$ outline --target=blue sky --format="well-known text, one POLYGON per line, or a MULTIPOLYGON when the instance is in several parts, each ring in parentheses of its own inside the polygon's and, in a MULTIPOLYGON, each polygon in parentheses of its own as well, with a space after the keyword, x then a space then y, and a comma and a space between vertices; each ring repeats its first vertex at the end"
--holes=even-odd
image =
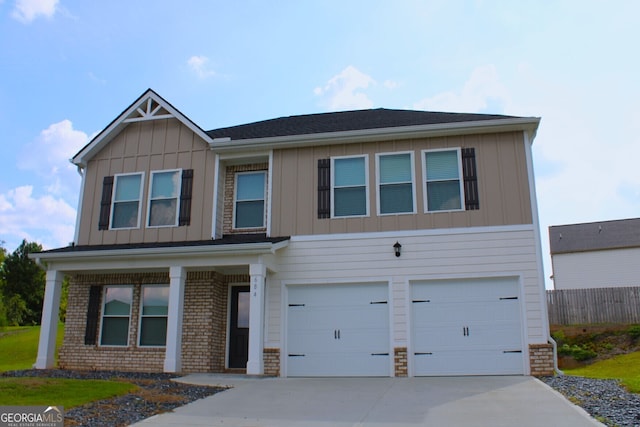
POLYGON ((154 0, 91 2, 76 0, 0 0, 0 126, 2 130, 0 180, 0 241, 13 252, 23 238, 41 243, 45 248, 66 246, 73 238, 80 177, 67 160, 149 87, 156 91, 205 130, 287 115, 378 107, 492 113, 543 118, 533 147, 546 276, 551 275, 547 242, 548 225, 640 217, 640 84, 639 26, 640 2, 634 1, 374 1, 174 1, 154 0))

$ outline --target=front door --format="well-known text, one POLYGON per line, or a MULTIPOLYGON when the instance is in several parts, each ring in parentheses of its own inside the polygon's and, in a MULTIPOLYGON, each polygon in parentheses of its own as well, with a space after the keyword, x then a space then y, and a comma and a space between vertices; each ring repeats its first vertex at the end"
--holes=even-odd
POLYGON ((249 316, 250 290, 250 286, 233 286, 231 292, 231 305, 229 335, 229 348, 228 367, 232 369, 246 369, 248 357, 249 329, 249 316))

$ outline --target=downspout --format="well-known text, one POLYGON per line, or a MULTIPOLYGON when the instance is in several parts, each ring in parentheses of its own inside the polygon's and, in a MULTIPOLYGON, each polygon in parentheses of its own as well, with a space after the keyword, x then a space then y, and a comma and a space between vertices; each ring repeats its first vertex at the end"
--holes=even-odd
POLYGON ((85 186, 86 174, 81 164, 77 164, 77 171, 81 178, 81 184, 76 215, 76 222, 75 227, 74 238, 72 244, 74 245, 78 244, 79 235, 80 231, 80 225, 81 211, 83 202, 84 192, 85 186))
POLYGON ((530 188, 530 197, 531 207, 535 232, 536 250, 536 255, 538 266, 538 275, 541 282, 540 291, 540 297, 541 311, 544 319, 546 319, 543 325, 544 335, 546 334, 547 342, 551 344, 553 349, 554 367, 554 371, 560 375, 564 374, 559 369, 557 363, 557 344, 551 336, 549 326, 549 322, 544 275, 541 238, 540 233, 540 226, 534 172, 533 168, 532 149, 532 144, 535 137, 536 129, 531 132, 523 131, 525 148, 525 152, 530 188))

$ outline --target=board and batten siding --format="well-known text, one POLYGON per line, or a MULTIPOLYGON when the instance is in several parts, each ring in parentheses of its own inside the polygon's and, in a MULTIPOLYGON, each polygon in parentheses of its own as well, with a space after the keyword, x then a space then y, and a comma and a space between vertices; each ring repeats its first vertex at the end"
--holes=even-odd
POLYGON ((164 119, 131 123, 88 163, 85 174, 84 196, 82 200, 78 245, 95 245, 200 240, 211 238, 211 227, 214 174, 214 158, 206 143, 191 130, 176 119, 164 119), (151 171, 168 170, 170 169, 194 169, 194 174, 192 194, 191 219, 190 226, 151 228, 145 227, 151 171), (98 230, 98 226, 103 180, 105 176, 143 171, 144 176, 141 206, 140 227, 135 229, 119 230, 98 230))
POLYGON ((640 286, 640 266, 638 262, 640 258, 640 248, 627 248, 596 251, 554 254, 552 258, 554 281, 554 287, 559 290, 566 289, 586 289, 619 287, 640 286))
POLYGON ((533 223, 526 160, 526 150, 522 132, 498 133, 442 137, 297 148, 274 150, 273 158, 272 236, 282 236, 389 231, 529 224, 533 223), (475 148, 480 206, 479 210, 450 212, 424 213, 422 149, 475 148), (317 214, 318 160, 332 157, 368 154, 369 186, 369 213, 368 217, 319 219, 317 214), (389 153, 394 152, 414 152, 416 214, 390 215, 379 216, 376 212, 377 195, 375 158, 377 153, 389 153))
POLYGON ((390 284, 393 346, 398 347, 407 346, 409 329, 408 324, 410 282, 434 279, 465 278, 517 277, 521 284, 523 303, 526 343, 546 343, 545 329, 542 322, 544 309, 541 305, 541 279, 538 274, 536 255, 535 231, 532 225, 498 227, 484 227, 464 229, 385 233, 369 236, 361 235, 320 238, 316 236, 293 237, 288 247, 279 252, 278 272, 269 276, 267 283, 267 317, 266 346, 280 346, 283 323, 282 309, 287 285, 314 285, 348 283, 369 283, 384 281, 390 284), (393 245, 397 240, 403 246, 400 258, 394 255, 393 245))

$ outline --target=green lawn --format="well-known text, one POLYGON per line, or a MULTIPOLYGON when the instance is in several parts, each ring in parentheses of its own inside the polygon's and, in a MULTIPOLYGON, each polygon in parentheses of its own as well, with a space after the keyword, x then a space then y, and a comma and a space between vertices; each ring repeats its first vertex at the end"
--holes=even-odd
MULTIPOLYGON (((0 379, 0 406, 33 405, 62 406, 66 409, 87 403, 129 393, 137 388, 134 384, 118 381, 79 380, 27 377, 21 378, 6 377, 0 379)), ((6 371, 31 369, 36 360, 40 329, 39 325, 31 327, 12 327, 0 329, 0 372, 6 371)), ((64 332, 64 324, 58 324, 57 347, 61 346, 64 332)))
POLYGON ((640 352, 634 352, 594 363, 585 367, 568 370, 564 371, 566 374, 591 378, 606 379, 619 379, 624 386, 630 391, 634 393, 640 393, 640 352))
MULTIPOLYGON (((36 360, 39 338, 40 326, 35 326, 31 327, 11 327, 0 329, 0 371, 31 369, 36 360)), ((61 346, 64 333, 64 326, 61 322, 58 326, 57 341, 57 347, 61 346)))

